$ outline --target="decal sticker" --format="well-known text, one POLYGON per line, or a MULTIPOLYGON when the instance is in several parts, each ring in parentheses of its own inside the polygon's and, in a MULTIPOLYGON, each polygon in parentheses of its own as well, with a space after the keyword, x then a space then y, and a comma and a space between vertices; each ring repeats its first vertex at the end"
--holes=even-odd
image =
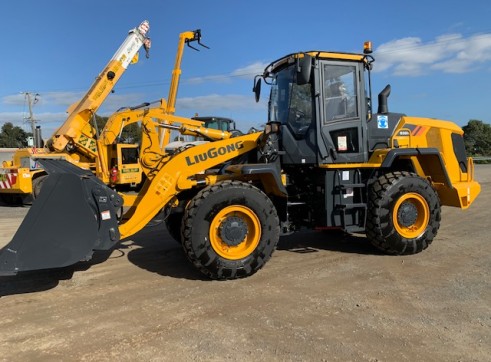
POLYGON ((139 168, 131 168, 127 169, 122 169, 122 173, 135 173, 140 171, 139 168))
POLYGON ((410 131, 408 130, 401 130, 398 132, 398 136, 410 136, 410 131))
POLYGON ((338 139, 338 151, 346 151, 348 150, 347 143, 347 136, 339 136, 338 139))
POLYGON ((415 136, 422 136, 425 132, 427 128, 423 126, 418 126, 412 131, 412 135, 415 136))
POLYGON ((111 219, 110 211, 108 210, 106 211, 101 212, 101 219, 103 220, 107 220, 111 219))
POLYGON ((38 162, 36 160, 30 159, 30 169, 32 170, 41 169, 42 167, 42 165, 38 162))
POLYGON ((384 115, 378 115, 377 118, 377 128, 382 129, 388 129, 389 127, 388 120, 388 116, 384 115))

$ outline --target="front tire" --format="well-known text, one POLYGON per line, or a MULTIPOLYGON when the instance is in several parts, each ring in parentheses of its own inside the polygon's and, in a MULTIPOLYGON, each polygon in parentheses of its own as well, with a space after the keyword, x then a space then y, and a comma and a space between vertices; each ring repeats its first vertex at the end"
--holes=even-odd
POLYGON ((41 174, 43 175, 38 176, 32 180, 32 195, 33 199, 34 199, 38 198, 41 192, 42 186, 47 178, 49 176, 46 174, 41 174))
POLYGON ((204 274, 213 279, 236 279, 252 275, 261 268, 269 260, 277 245, 280 232, 279 221, 276 210, 272 202, 262 191, 250 184, 237 181, 224 181, 208 187, 199 192, 191 201, 186 208, 184 216, 182 233, 183 241, 183 247, 190 261, 204 274))
POLYGON ((183 217, 183 212, 175 212, 177 213, 173 213, 169 214, 165 220, 165 224, 170 236, 171 236, 173 240, 180 244, 182 243, 182 239, 181 232, 182 226, 181 228, 183 217))
POLYGON ((369 190, 369 199, 366 234, 373 245, 387 253, 395 255, 406 255, 419 253, 430 245, 437 233, 440 225, 441 213, 439 199, 437 194, 428 181, 413 173, 405 172, 392 172, 379 177, 371 186, 369 190))

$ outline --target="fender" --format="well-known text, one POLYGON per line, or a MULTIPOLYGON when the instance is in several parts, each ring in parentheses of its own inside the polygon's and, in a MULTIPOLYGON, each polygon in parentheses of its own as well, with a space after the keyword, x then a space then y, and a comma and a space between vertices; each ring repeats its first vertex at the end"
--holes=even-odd
POLYGON ((242 165, 231 165, 225 169, 234 173, 239 173, 243 175, 250 175, 265 176, 269 178, 272 182, 268 182, 264 185, 271 189, 271 190, 274 195, 286 197, 287 195, 287 191, 282 181, 280 172, 277 167, 273 164, 244 164, 242 165))
POLYGON ((416 157, 425 176, 431 176, 435 181, 444 183, 448 187, 452 188, 452 183, 449 177, 442 158, 438 149, 436 148, 406 148, 402 149, 393 149, 388 152, 381 166, 383 168, 390 168, 396 160, 402 157, 416 157))

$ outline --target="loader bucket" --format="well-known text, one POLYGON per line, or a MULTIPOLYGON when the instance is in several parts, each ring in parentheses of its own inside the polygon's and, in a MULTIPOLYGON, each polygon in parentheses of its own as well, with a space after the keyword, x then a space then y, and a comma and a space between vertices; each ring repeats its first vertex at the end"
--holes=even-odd
POLYGON ((89 171, 83 170, 63 160, 44 159, 39 161, 47 172, 48 176, 43 184, 41 192, 34 202, 11 242, 0 251, 0 275, 9 275, 24 271, 53 268, 67 266, 83 260, 90 259, 94 250, 106 250, 112 247, 120 238, 118 227, 116 211, 122 204, 122 198, 98 179, 89 171))

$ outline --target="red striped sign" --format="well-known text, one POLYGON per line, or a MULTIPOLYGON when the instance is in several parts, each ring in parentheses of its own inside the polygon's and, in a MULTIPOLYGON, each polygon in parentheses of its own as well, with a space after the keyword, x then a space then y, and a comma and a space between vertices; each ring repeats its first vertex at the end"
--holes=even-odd
POLYGON ((11 189, 14 184, 16 183, 17 179, 17 173, 12 173, 4 173, 0 174, 0 189, 11 189))

